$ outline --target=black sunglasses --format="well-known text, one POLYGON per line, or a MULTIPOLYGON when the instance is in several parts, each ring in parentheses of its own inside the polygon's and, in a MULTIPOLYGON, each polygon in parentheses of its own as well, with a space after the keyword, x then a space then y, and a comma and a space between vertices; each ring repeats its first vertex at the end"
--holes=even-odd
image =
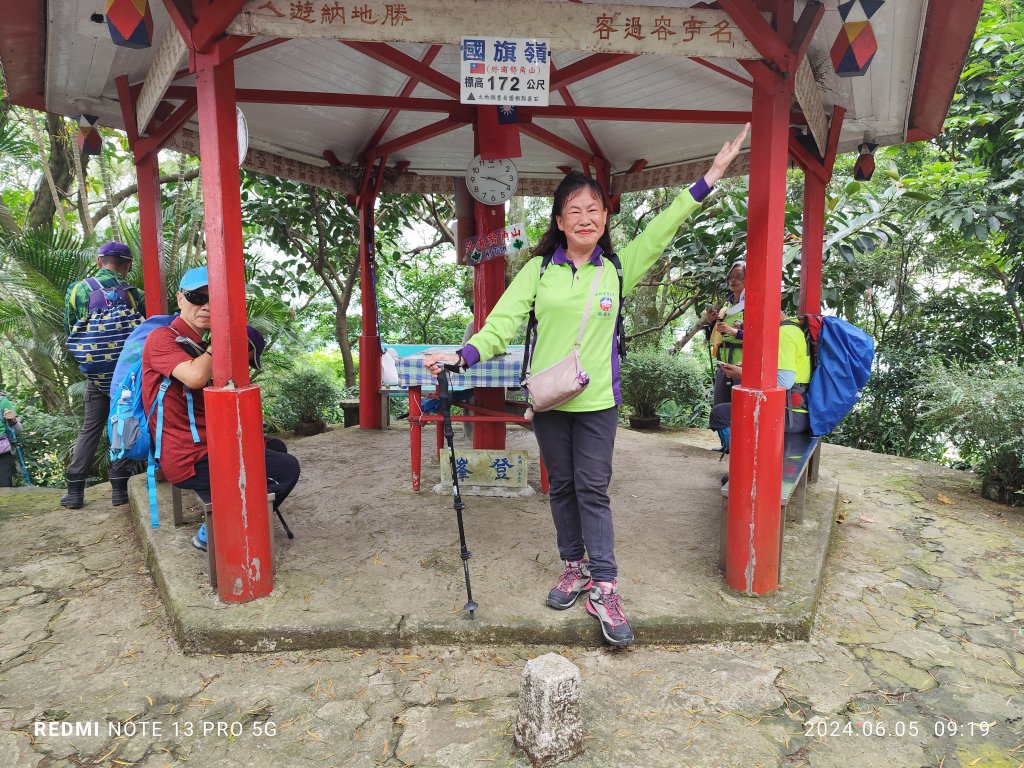
POLYGON ((209 303, 209 294, 205 292, 184 290, 181 292, 188 302, 197 306, 203 306, 209 303))

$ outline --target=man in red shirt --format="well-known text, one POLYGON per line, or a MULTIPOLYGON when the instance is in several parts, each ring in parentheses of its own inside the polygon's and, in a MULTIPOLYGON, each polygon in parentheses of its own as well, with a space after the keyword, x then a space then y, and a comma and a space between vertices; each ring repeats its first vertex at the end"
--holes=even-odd
MULTIPOLYGON (((160 468, 166 479, 177 487, 193 489, 208 498, 211 484, 207 453, 205 409, 203 391, 212 378, 212 350, 202 338, 211 327, 207 267, 188 270, 180 281, 177 300, 180 313, 169 325, 153 330, 146 339, 143 354, 143 403, 149 413, 165 381, 169 380, 163 399, 160 468)), ((288 453, 266 449, 267 491, 276 494, 275 511, 296 485, 300 472, 298 461, 288 453)), ((193 541, 195 547, 206 550, 205 524, 193 541)), ((149 428, 155 442, 157 417, 149 418, 149 428)))

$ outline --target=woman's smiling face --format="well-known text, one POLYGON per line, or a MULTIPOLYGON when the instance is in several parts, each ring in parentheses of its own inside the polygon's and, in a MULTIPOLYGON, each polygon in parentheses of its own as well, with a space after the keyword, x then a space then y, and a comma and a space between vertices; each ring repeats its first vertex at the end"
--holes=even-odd
POLYGON ((607 219, 607 211, 604 206, 603 200, 596 196, 592 190, 585 188, 567 200, 556 220, 557 226, 565 235, 569 251, 575 253, 592 252, 605 231, 607 219))

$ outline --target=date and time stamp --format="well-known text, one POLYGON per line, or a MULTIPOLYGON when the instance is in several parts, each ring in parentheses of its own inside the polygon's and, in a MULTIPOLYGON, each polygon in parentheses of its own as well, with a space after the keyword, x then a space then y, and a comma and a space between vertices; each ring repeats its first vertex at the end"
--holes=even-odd
MULTIPOLYGON (((278 725, 272 721, 225 721, 204 719, 167 722, 156 720, 98 721, 34 721, 32 730, 34 738, 103 736, 110 737, 147 737, 153 739, 191 737, 208 737, 234 739, 247 735, 259 738, 272 738, 278 735, 278 725)), ((996 722, 967 720, 937 719, 933 721, 893 719, 844 719, 817 717, 803 723, 805 737, 821 740, 837 737, 914 738, 933 736, 939 738, 960 738, 987 737, 996 726, 996 722)))
POLYGON ((859 720, 831 719, 818 717, 803 723, 805 737, 817 739, 825 739, 833 737, 856 736, 883 738, 912 738, 932 736, 939 738, 987 737, 996 726, 996 722, 968 720, 964 721, 937 719, 933 721, 868 719, 859 720))

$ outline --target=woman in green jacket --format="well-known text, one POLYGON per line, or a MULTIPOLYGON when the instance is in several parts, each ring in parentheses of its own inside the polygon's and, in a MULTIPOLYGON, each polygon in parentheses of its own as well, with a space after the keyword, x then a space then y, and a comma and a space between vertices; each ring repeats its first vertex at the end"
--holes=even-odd
MULTIPOLYGON (((589 376, 589 385, 576 397, 552 410, 536 413, 533 418, 534 431, 549 474, 551 507, 559 553, 566 567, 545 601, 555 609, 569 609, 584 591, 588 592, 587 611, 598 619, 606 642, 621 647, 633 642, 633 632, 625 616, 618 590, 612 519, 608 493, 620 392, 616 324, 620 292, 616 269, 606 267, 605 254, 613 254, 603 191, 593 178, 572 172, 556 188, 549 227, 534 250, 534 258, 520 271, 490 313, 485 324, 459 352, 428 355, 424 363, 436 376, 444 363, 469 367, 504 351, 533 308, 537 319, 537 341, 531 357, 531 371, 541 371, 568 355, 575 344, 589 296, 593 298, 579 353, 583 369, 589 376), (546 256, 550 262, 542 277, 541 266, 546 256)), ((749 123, 734 140, 725 143, 703 178, 681 194, 634 239, 617 254, 622 268, 622 295, 629 293, 666 249, 685 219, 696 209, 739 152, 749 128, 749 123)))
POLYGON ((13 483, 13 475, 15 467, 15 453, 16 436, 21 430, 21 425, 15 413, 13 404, 5 395, 0 395, 0 417, 2 417, 3 428, 0 432, 0 487, 11 487, 13 483))

